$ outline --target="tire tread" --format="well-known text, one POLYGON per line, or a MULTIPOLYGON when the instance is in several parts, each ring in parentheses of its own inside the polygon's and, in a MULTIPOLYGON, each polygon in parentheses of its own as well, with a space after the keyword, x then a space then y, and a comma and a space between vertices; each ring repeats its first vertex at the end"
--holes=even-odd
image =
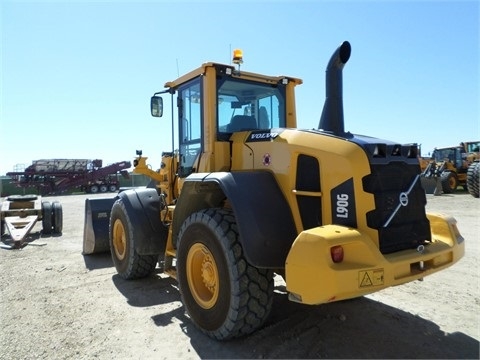
POLYGON ((143 278, 149 276, 155 270, 158 258, 156 255, 140 255, 136 252, 134 238, 135 230, 130 218, 131 214, 129 214, 122 200, 118 198, 115 202, 112 208, 112 214, 109 225, 110 241, 110 247, 113 261, 116 267, 118 275, 124 279, 129 280, 143 278), (115 216, 121 217, 120 214, 123 214, 126 223, 123 224, 128 237, 127 244, 128 249, 127 252, 128 259, 125 268, 121 267, 119 259, 116 258, 114 250, 112 237, 113 229, 113 224, 115 220, 115 216), (119 215, 116 215, 118 211, 119 215))
POLYGON ((221 326, 214 331, 202 329, 199 324, 194 324, 209 336, 218 340, 224 340, 243 336, 251 333, 263 325, 271 311, 273 300, 273 271, 268 269, 259 269, 249 264, 245 258, 239 238, 237 225, 232 211, 225 209, 208 209, 193 214, 185 221, 179 233, 179 240, 190 225, 198 223, 203 223, 211 229, 222 243, 230 272, 230 279, 232 291, 230 295, 230 305, 228 315, 221 326))

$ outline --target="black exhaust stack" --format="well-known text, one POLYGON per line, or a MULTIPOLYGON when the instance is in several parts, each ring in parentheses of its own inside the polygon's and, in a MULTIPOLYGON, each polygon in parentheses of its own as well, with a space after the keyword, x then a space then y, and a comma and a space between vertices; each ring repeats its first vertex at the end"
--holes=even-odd
POLYGON ((326 97, 322 113, 319 124, 319 129, 333 134, 339 136, 345 136, 344 125, 343 100, 342 89, 343 84, 342 77, 342 71, 344 66, 349 59, 351 54, 351 46, 349 42, 345 41, 336 50, 332 55, 326 69, 326 97))

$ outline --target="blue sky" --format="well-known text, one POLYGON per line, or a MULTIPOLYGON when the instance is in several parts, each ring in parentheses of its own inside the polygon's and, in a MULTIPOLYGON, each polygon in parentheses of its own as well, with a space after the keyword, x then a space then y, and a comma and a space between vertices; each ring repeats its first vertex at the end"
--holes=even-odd
POLYGON ((48 158, 68 158, 103 159, 104 164, 134 159, 136 149, 141 149, 154 169, 158 168, 162 151, 172 150, 169 117, 151 118, 149 111, 150 96, 163 88, 164 83, 209 61, 230 63, 232 48, 242 48, 244 55, 243 70, 273 75, 287 75, 302 78, 305 83, 297 88, 297 118, 299 128, 317 128, 325 95, 324 75, 328 59, 341 42, 348 40, 352 46, 352 55, 343 72, 344 88, 345 130, 404 143, 421 143, 423 155, 435 147, 454 145, 462 141, 479 140, 479 14, 479 1, 173 1, 16 1, 2 0, 0 6, 1 34, 0 175, 13 170, 16 164, 31 164, 32 160, 48 158))

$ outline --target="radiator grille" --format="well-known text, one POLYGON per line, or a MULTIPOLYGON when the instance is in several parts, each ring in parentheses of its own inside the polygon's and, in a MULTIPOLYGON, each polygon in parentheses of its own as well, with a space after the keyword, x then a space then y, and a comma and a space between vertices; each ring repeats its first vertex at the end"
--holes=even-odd
POLYGON ((372 173, 363 179, 363 186, 365 191, 373 194, 375 199, 375 210, 367 212, 367 226, 378 230, 380 251, 385 254, 418 247, 431 240, 430 225, 425 213, 426 196, 418 178, 408 197, 408 204, 400 207, 387 226, 388 220, 398 207, 400 200, 400 193, 408 191, 418 174, 418 164, 409 164, 402 162, 391 162, 386 164, 371 165, 372 173))

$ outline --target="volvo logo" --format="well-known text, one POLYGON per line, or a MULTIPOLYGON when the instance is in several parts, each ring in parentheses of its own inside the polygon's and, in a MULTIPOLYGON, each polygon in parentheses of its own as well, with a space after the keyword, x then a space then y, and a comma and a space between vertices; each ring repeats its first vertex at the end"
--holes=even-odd
POLYGON ((417 174, 417 175, 411 184, 408 190, 404 192, 401 192, 399 196, 399 203, 383 226, 385 228, 388 226, 399 210, 403 205, 403 207, 407 206, 409 201, 408 196, 414 187, 420 177, 420 174, 417 174))

